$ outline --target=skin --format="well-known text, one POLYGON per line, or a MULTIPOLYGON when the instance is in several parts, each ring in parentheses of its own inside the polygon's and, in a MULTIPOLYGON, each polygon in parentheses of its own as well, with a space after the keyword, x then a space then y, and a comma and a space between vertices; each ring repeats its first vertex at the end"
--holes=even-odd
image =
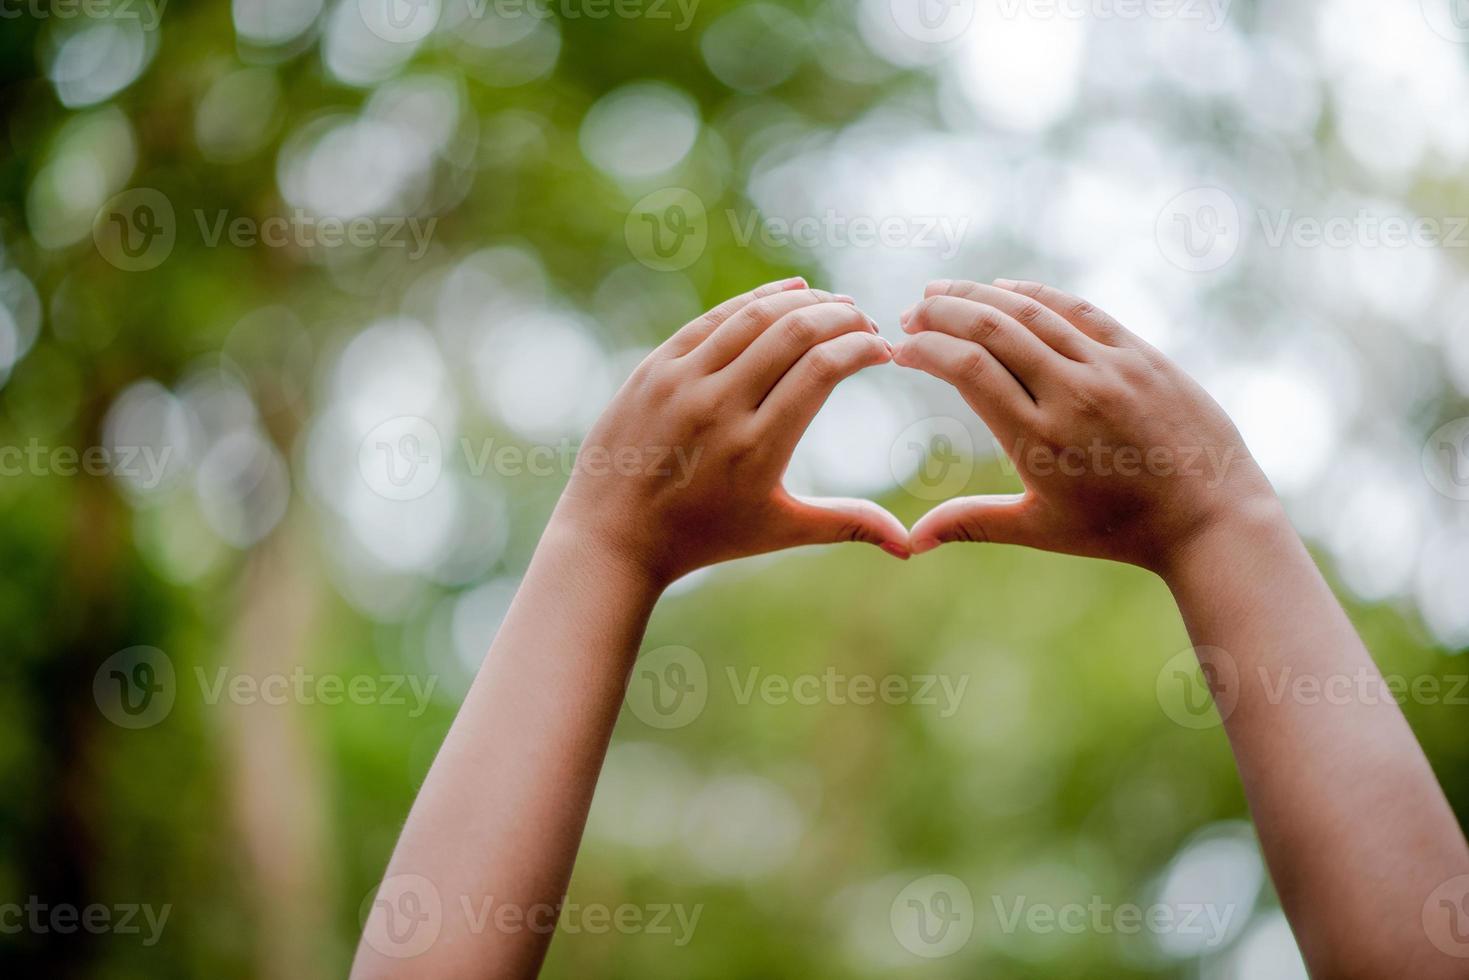
POLYGON ((684 327, 639 366, 595 426, 505 619, 415 802, 366 921, 353 977, 530 977, 538 971, 554 929, 605 752, 649 615, 662 590, 676 578, 705 565, 801 545, 864 541, 907 558, 908 531, 894 517, 869 501, 796 499, 784 490, 780 480, 801 435, 839 380, 891 359, 891 348, 849 298, 808 289, 800 279, 767 285, 730 301, 684 327), (669 459, 648 474, 649 449, 672 446, 693 464, 689 473, 669 459), (619 451, 633 453, 638 466, 615 466, 619 451))
POLYGON ((1469 946, 1447 930, 1447 902, 1469 911, 1469 848, 1419 746, 1364 646, 1289 523, 1272 489, 1221 408, 1177 367, 1110 317, 1082 300, 1041 284, 998 280, 993 284, 937 281, 902 319, 908 339, 896 349, 895 362, 950 381, 1006 446, 1026 489, 1020 496, 961 498, 937 506, 911 529, 915 553, 956 541, 1007 543, 1133 563, 1160 574, 1175 596, 1220 708, 1273 880, 1313 977, 1464 977, 1469 969, 1469 946))
POLYGON ((1220 707, 1274 881, 1313 975, 1328 977, 1462 977, 1465 961, 1447 955, 1455 936, 1428 927, 1445 898, 1469 912, 1469 849, 1395 700, 1380 694, 1381 677, 1228 418, 1202 389, 1153 349, 1091 305, 1037 283, 938 282, 902 320, 910 338, 893 352, 851 302, 790 280, 737 297, 683 328, 639 367, 594 429, 499 633, 421 790, 369 914, 352 975, 359 977, 529 977, 544 958, 630 670, 653 606, 670 581, 703 565, 804 544, 865 540, 902 557, 956 541, 1016 544, 1137 564, 1160 575, 1175 595, 1220 707), (1009 450, 1026 489, 1016 497, 963 498, 936 507, 909 532, 870 501, 798 501, 781 487, 781 477, 800 435, 840 379, 890 360, 951 382, 1009 450), (1368 678, 1367 697, 1320 699, 1270 693, 1286 669, 1294 679, 1368 678), (675 447, 694 467, 659 473, 612 465, 620 449, 643 461, 652 447, 675 447))

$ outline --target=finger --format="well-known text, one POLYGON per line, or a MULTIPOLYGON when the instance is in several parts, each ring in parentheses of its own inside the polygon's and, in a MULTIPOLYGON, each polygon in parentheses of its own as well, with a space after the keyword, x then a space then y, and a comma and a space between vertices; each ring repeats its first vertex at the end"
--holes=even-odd
POLYGON ((702 344, 689 355, 689 363, 698 373, 711 374, 729 365, 774 323, 795 310, 824 303, 855 304, 853 298, 813 289, 801 289, 781 292, 755 300, 737 312, 716 328, 702 344))
POLYGON ((982 346, 941 333, 922 332, 906 340, 895 349, 894 360, 898 365, 923 371, 953 385, 996 435, 1007 441, 1033 418, 1038 408, 1026 389, 982 346))
POLYGON ((678 330, 658 349, 670 357, 679 357, 694 349, 720 325, 753 301, 780 292, 807 288, 807 283, 801 276, 764 284, 753 290, 727 300, 678 330))
POLYGON ((925 296, 952 296, 971 300, 993 306, 1025 326, 1050 347, 1070 359, 1084 361, 1096 350, 1097 342, 1088 336, 1054 310, 1031 298, 1000 287, 962 280, 937 280, 926 287, 925 296))
POLYGON ((886 341, 873 333, 851 332, 811 347, 774 386, 756 411, 756 430, 765 434, 771 446, 783 455, 793 452, 803 433, 839 382, 865 368, 890 361, 893 349, 886 341))
POLYGON ((876 545, 895 557, 906 560, 911 556, 907 529, 897 518, 872 501, 849 498, 815 498, 791 497, 789 505, 791 520, 791 546, 859 541, 876 545))
POLYGON ((1086 301, 1057 289, 1037 282, 996 279, 995 286, 1019 295, 1028 297, 1054 311, 1091 338, 1104 345, 1116 347, 1141 346, 1141 340, 1115 319, 1086 301))
POLYGON ((1034 498, 1021 494, 966 497, 946 501, 933 509, 916 523, 910 532, 910 548, 913 554, 921 554, 948 542, 975 542, 999 544, 1014 544, 1032 547, 1046 547, 1046 535, 1039 508, 1035 506, 1034 498))
POLYGON ((842 303, 823 303, 797 309, 787 314, 765 331, 720 374, 727 375, 734 390, 746 393, 750 404, 759 405, 785 374, 814 346, 847 333, 864 332, 875 335, 879 332, 876 323, 853 305, 842 303))
POLYGON ((1019 322, 992 306, 957 297, 936 296, 922 300, 903 328, 909 335, 925 331, 936 331, 984 346, 1034 396, 1064 381, 1059 369, 1072 362, 1048 346, 1019 322))

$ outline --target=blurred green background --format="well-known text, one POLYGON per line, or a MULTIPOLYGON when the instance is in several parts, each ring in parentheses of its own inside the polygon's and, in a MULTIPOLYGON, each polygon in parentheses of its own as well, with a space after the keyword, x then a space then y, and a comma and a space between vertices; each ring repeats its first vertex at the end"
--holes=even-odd
MULTIPOLYGON (((1468 813, 1469 510, 1464 482, 1469 280, 1456 218, 1469 204, 1469 33, 1433 0, 1126 5, 1005 0, 847 0, 840 2, 382 0, 68 4, 0 4, 0 633, 0 962, 12 977, 342 976, 401 823, 565 480, 562 458, 643 351, 719 299, 792 273, 856 298, 896 337, 896 316, 936 277, 1044 277, 1093 300, 1176 357, 1222 399, 1283 494, 1387 674, 1442 683, 1404 706, 1458 814, 1468 813), (1383 242, 1382 220, 1436 221, 1430 241, 1383 242), (1350 225, 1341 241, 1271 233, 1304 218, 1350 225), (66 929, 51 911, 97 905, 111 926, 66 929), (158 697, 119 701, 117 680, 145 683, 158 697)), ((905 564, 855 546, 738 563, 681 582, 659 607, 644 645, 650 661, 692 669, 692 706, 671 718, 630 705, 619 724, 568 900, 582 906, 699 912, 694 929, 562 929, 547 977, 1304 977, 1263 871, 1226 741, 1212 714, 1188 710, 1200 682, 1171 672, 1188 641, 1164 587, 1138 570, 1005 548, 948 548, 905 564), (914 938, 904 901, 939 874, 968 897, 948 946, 914 938), (1116 929, 1121 907, 1227 910, 1225 930, 1116 929), (1015 904, 1087 911, 1083 928, 1005 927, 1015 904), (853 677, 906 684, 907 695, 852 704, 853 677), (831 675, 839 696, 783 697, 780 686, 831 675)), ((908 522, 948 494, 1012 486, 980 424, 940 384, 887 367, 844 383, 803 444, 789 476, 794 489, 874 496, 908 522)))

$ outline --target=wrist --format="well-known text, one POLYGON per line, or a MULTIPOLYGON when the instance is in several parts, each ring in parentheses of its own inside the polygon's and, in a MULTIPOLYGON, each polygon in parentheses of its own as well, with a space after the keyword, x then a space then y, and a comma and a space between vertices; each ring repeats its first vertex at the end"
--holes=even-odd
POLYGON ((1173 587, 1182 576, 1202 565, 1214 567, 1240 548, 1267 548, 1284 541, 1298 542, 1298 538, 1285 513, 1284 507, 1272 490, 1242 496, 1227 508, 1199 520, 1185 533, 1177 537, 1163 552, 1152 570, 1173 587))
POLYGON ((626 591, 635 596, 655 602, 673 578, 663 573, 652 559, 624 537, 599 524, 591 526, 558 508, 547 525, 537 549, 538 556, 544 553, 562 566, 584 569, 599 581, 626 591))

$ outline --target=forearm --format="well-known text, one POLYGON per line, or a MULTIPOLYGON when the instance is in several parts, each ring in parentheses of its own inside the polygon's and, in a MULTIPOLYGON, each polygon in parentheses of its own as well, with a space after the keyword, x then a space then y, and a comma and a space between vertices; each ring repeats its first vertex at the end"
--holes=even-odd
POLYGON ((644 575, 583 543, 588 538, 560 531, 553 521, 419 794, 385 877, 420 875, 432 885, 442 909, 438 936, 429 949, 405 959, 393 956, 413 948, 381 950, 382 932, 369 926, 355 964, 354 976, 472 977, 533 977, 548 946, 555 913, 565 892, 595 786, 631 667, 658 591, 644 575))
POLYGON ((1266 857, 1283 904, 1314 975, 1409 975, 1425 977, 1456 975, 1463 965, 1434 949, 1421 925, 1424 903, 1440 882, 1469 870, 1469 849, 1424 755, 1372 659, 1274 500, 1237 519, 1220 524, 1195 538, 1164 573, 1183 614, 1195 647, 1217 647, 1227 654, 1211 673, 1210 683, 1237 690, 1215 690, 1266 857))

